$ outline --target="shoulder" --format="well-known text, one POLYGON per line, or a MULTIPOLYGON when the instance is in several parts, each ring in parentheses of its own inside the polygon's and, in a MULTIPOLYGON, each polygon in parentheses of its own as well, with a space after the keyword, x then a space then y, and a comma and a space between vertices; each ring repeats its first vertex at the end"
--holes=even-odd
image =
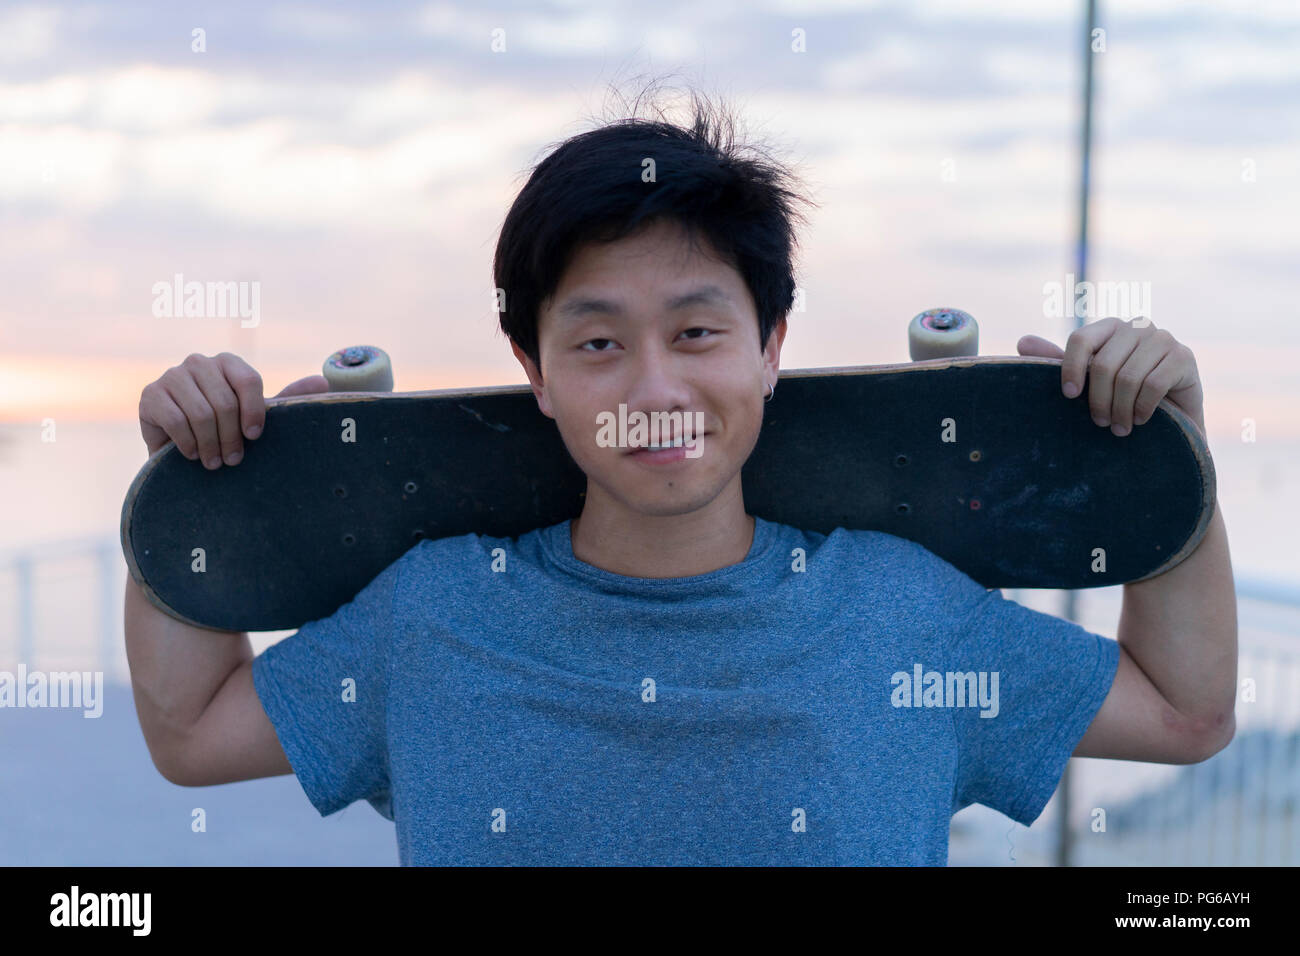
POLYGON ((399 570, 401 577, 401 589, 407 593, 433 580, 448 584, 462 579, 464 575, 471 574, 480 563, 491 560, 491 539, 471 532, 460 535, 421 540, 401 556, 390 568, 399 570))
POLYGON ((860 591, 877 595, 879 600, 892 606, 940 609, 950 612, 960 609, 969 610, 993 593, 948 561, 915 541, 882 531, 838 528, 826 536, 795 529, 795 534, 805 536, 809 544, 808 568, 830 571, 855 585, 860 591))
POLYGON ((913 540, 878 530, 849 529, 835 528, 828 536, 792 528, 795 535, 801 536, 827 560, 851 562, 875 573, 902 580, 922 578, 928 581, 943 580, 976 582, 959 569, 935 553, 913 540))
POLYGON ((406 552, 394 565, 402 567, 404 592, 436 580, 441 592, 463 588, 480 587, 487 583, 508 577, 514 580, 518 575, 503 575, 498 572, 523 570, 541 563, 542 537, 550 529, 538 528, 514 538, 501 537, 472 533, 423 540, 406 552))
POLYGON ((398 560, 414 566, 444 566, 450 564, 464 566, 468 563, 490 562, 503 556, 526 555, 536 550, 540 544, 540 536, 548 529, 535 529, 515 538, 499 537, 474 533, 422 540, 398 560))

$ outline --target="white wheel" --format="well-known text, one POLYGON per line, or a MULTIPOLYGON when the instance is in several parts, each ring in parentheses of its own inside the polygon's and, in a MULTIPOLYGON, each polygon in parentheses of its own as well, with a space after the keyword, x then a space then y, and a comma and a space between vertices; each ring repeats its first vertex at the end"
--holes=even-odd
POLYGON ((323 366, 323 374, 329 383, 331 391, 341 392, 358 391, 393 391, 393 379, 390 359, 383 350, 370 346, 357 346, 339 350, 327 358, 323 366))
POLYGON ((978 327, 974 319, 968 313, 954 309, 938 308, 925 311, 913 318, 908 329, 909 351, 913 362, 929 359, 978 355, 978 327))

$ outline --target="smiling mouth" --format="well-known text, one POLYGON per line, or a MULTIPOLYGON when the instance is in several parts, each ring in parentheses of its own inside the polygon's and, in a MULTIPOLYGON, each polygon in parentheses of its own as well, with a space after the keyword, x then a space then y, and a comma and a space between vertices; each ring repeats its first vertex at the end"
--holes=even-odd
MULTIPOLYGON (((683 447, 685 443, 681 436, 667 443, 659 445, 648 445, 632 447, 628 448, 624 453, 629 455, 644 451, 649 451, 662 450, 674 447, 683 447)), ((697 442, 704 437, 713 433, 705 431, 693 437, 692 442, 697 442)))

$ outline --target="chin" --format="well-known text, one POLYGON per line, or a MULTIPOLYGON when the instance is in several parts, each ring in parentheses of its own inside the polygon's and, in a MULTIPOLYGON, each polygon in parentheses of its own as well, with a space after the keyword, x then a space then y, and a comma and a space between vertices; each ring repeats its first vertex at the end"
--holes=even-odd
POLYGON ((725 483, 716 488, 704 489, 697 487, 676 487, 669 489, 663 489, 639 497, 633 494, 619 496, 633 511, 650 516, 666 517, 690 514, 701 510, 714 501, 725 487, 725 483))

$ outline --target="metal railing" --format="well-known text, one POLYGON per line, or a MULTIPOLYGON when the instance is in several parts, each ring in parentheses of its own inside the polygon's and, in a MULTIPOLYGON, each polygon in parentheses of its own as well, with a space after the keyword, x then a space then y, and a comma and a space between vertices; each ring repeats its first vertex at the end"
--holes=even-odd
MULTIPOLYGON (((1084 761, 1071 782, 1070 839, 1073 865, 1245 865, 1300 865, 1300 648, 1290 642, 1300 637, 1300 587, 1292 582, 1236 574, 1239 622, 1237 730, 1232 743, 1209 760, 1185 766, 1157 765, 1125 761, 1084 761), (1104 810, 1104 830, 1096 827, 1096 810, 1104 810)), ((1039 838, 1040 858, 1048 841, 1039 838)), ((1017 600, 1017 592, 1007 591, 1005 596, 1017 600)))
MULTIPOLYGON (((13 584, 14 604, 7 623, 0 623, 0 636, 12 628, 11 645, 15 645, 16 660, 34 664, 41 650, 38 639, 38 571, 51 565, 72 562, 91 563, 93 583, 88 589, 75 589, 63 599, 69 604, 88 605, 94 621, 87 631, 94 649, 88 653, 84 640, 79 656, 92 658, 108 680, 124 644, 121 589, 126 570, 119 540, 113 535, 64 539, 0 551, 0 579, 10 575, 13 584)), ((12 652, 0 645, 0 658, 12 652)))
POLYGON ((1237 702, 1238 730, 1232 742, 1221 752, 1203 763, 1168 768, 1168 775, 1118 802, 1095 796, 1090 803, 1107 806, 1107 833, 1100 837, 1083 824, 1075 827, 1076 862, 1087 865, 1268 865, 1291 866, 1300 864, 1300 728, 1287 704, 1296 701, 1300 686, 1300 664, 1295 655, 1241 654, 1239 674, 1257 679, 1261 691, 1257 703, 1237 702))

